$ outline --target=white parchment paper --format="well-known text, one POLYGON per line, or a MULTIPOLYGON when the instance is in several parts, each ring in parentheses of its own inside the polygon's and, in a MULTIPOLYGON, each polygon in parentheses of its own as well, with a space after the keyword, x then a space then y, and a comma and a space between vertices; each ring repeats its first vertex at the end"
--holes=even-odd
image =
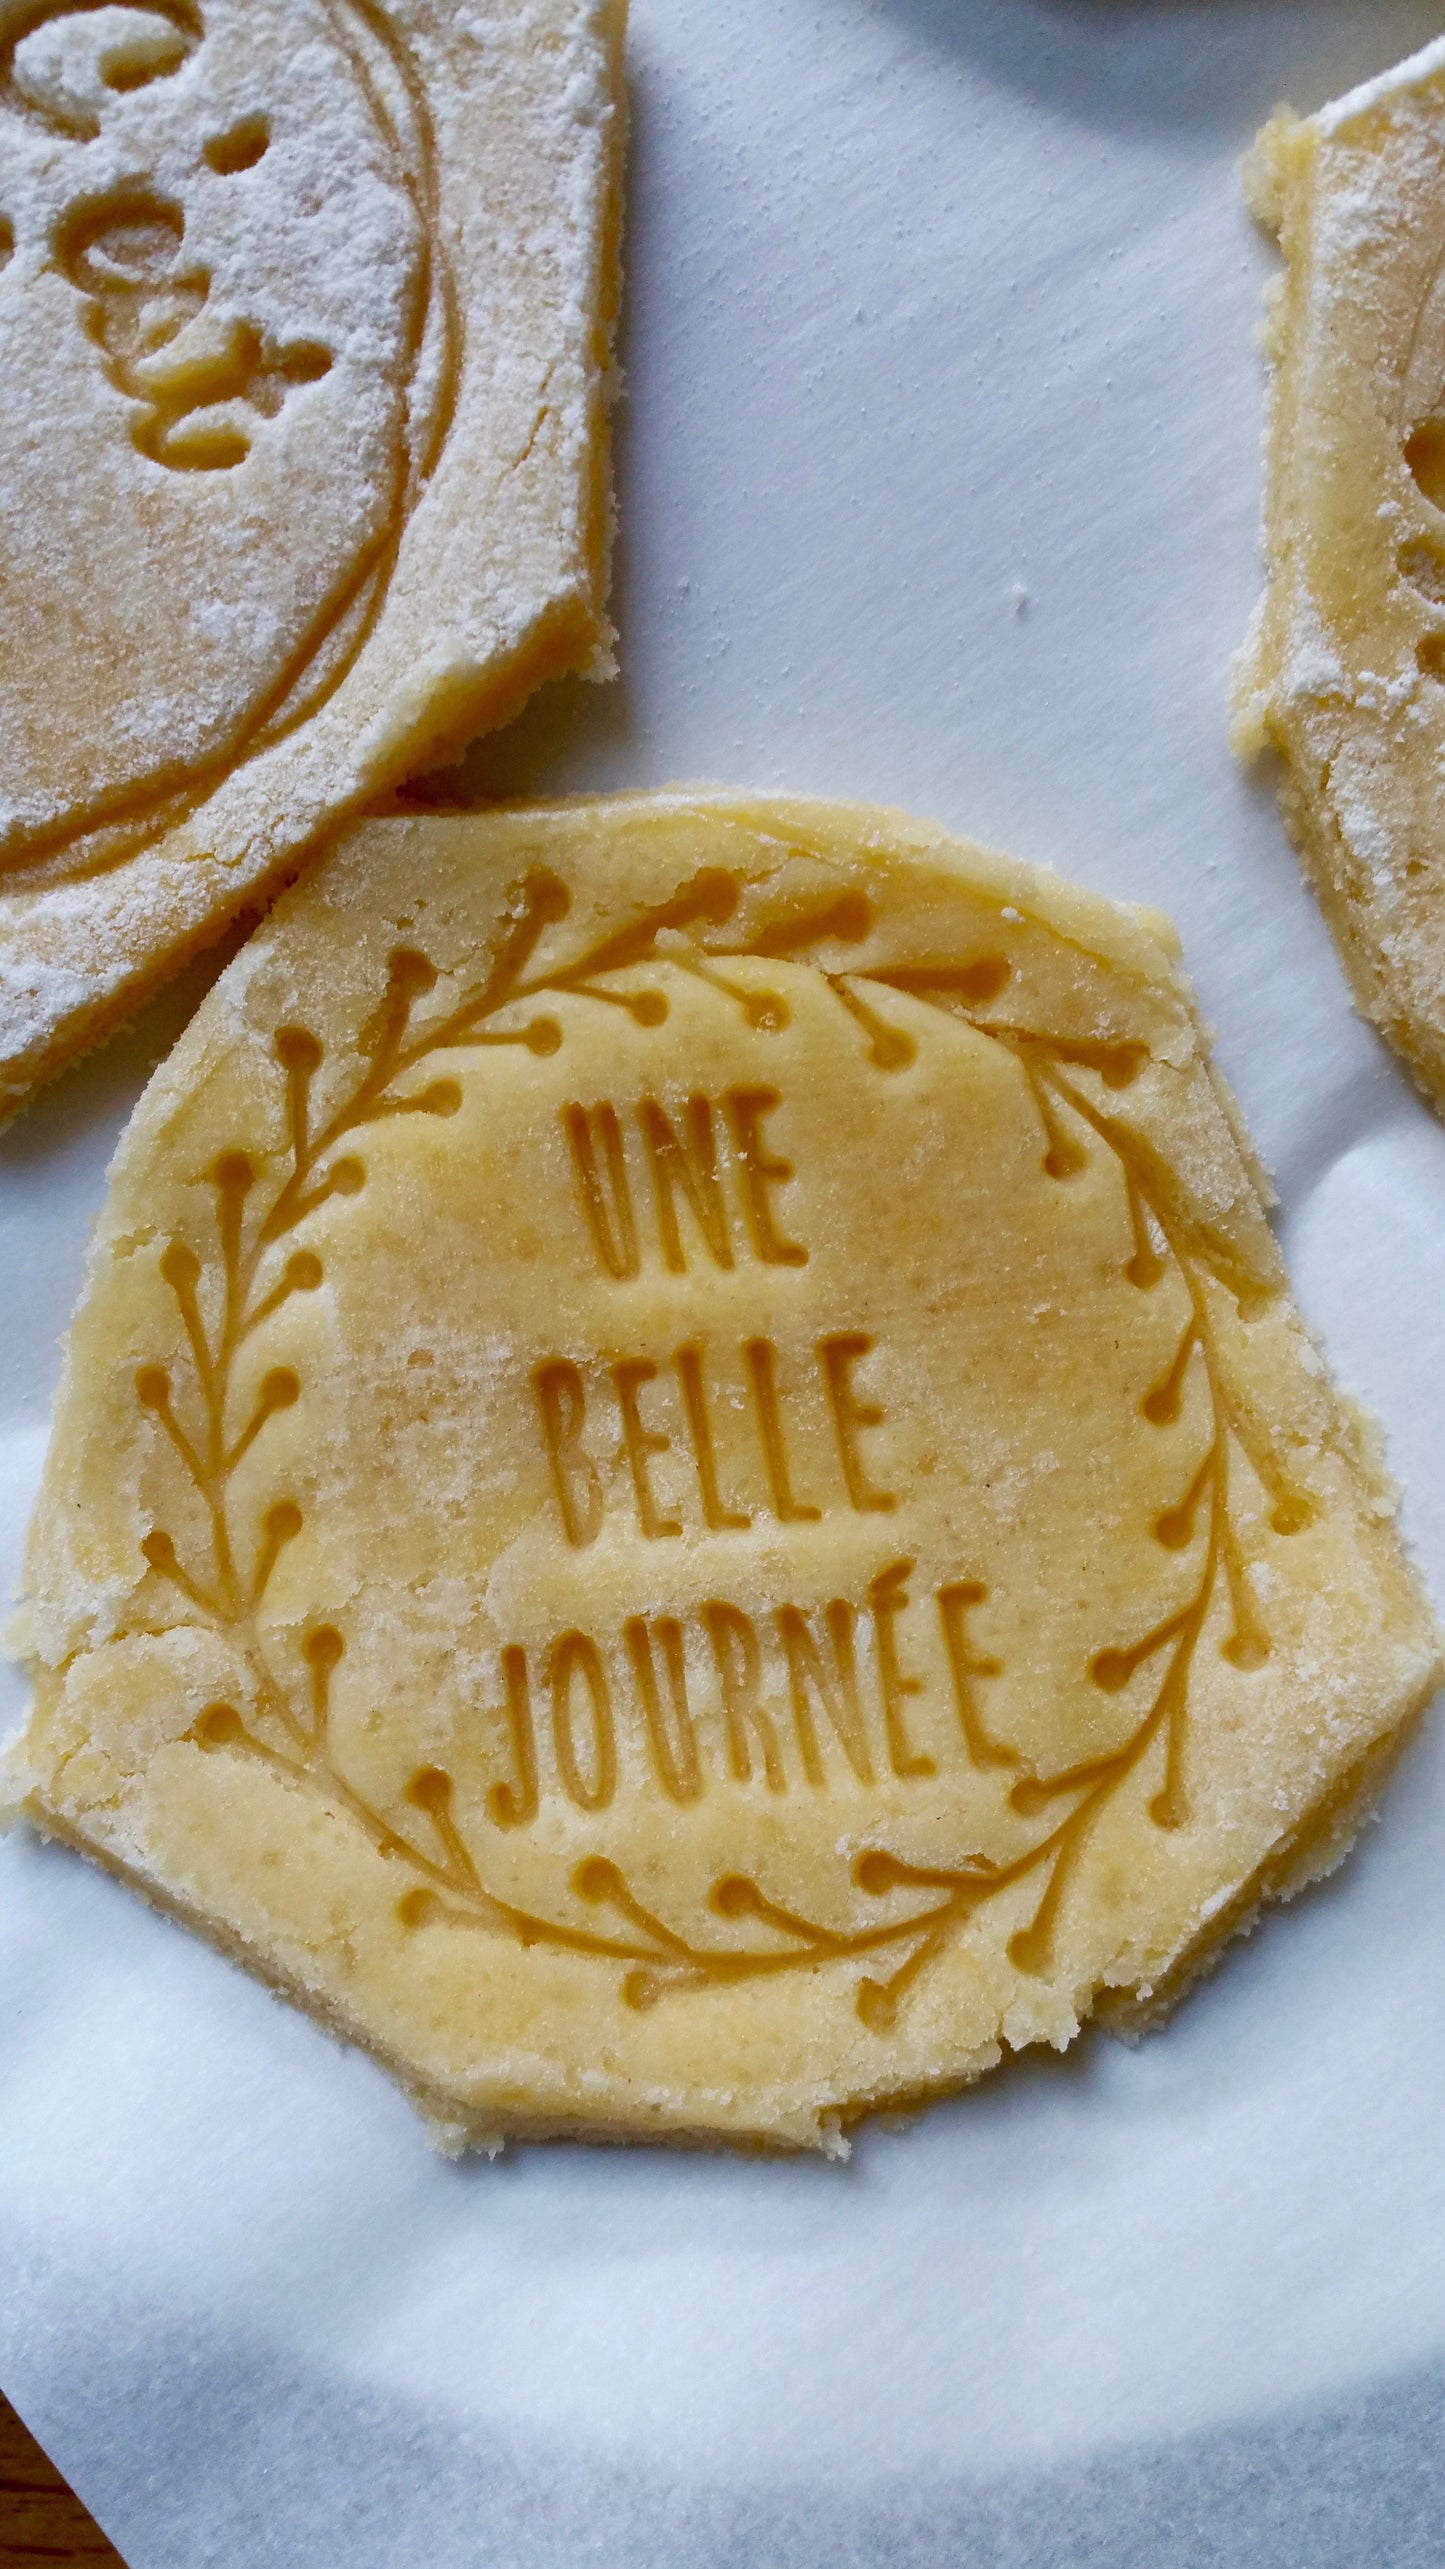
MULTIPOLYGON (((0 2379, 137 2569, 414 2569, 925 2566, 1438 2569, 1445 2476, 1445 1757, 1427 1728, 1344 1875, 1271 1922, 1138 2053, 1090 2038, 1064 2061, 1025 2062, 904 2131, 867 2131, 847 2168, 557 2147, 447 2166, 382 2077, 79 1860, 20 1835, 0 1845, 0 2379)), ((1282 1190, 1281 1228, 1301 1298, 1343 1379, 1383 1415, 1420 1562, 1445 1601, 1445 1134, 1356 1019, 1267 787, 1237 774, 1225 745, 1227 666, 1255 596, 1261 390, 1254 334, 1268 258, 1240 209, 1235 158, 1281 94, 1307 108, 1438 32, 1439 7, 1367 0, 636 0, 618 688, 562 688, 469 763, 474 787, 513 791, 705 778, 893 800, 1175 916, 1222 1055, 1282 1190)), ((203 986, 196 975, 129 1038, 52 1091, 0 1145, 0 1572, 16 1561, 67 1312, 123 1115, 203 986)))

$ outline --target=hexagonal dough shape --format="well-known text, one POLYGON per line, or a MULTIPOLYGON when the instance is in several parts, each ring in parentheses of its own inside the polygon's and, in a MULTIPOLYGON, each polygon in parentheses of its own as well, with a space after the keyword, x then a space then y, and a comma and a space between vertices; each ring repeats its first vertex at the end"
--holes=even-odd
POLYGON ((1158 2010, 1257 1907, 1337 1860, 1390 1746, 1437 1680, 1436 1632, 1400 1547, 1372 1442, 1295 1315, 1246 1143, 1209 1059, 1168 926, 882 810, 679 794, 366 825, 285 900, 222 978, 145 1096, 119 1152, 74 1334, 27 1565, 35 1715, 11 1771, 14 1799, 378 2055, 450 2139, 560 2131, 833 2146, 847 2118, 972 2080, 1014 2046, 1067 2042, 1089 2009, 1158 2010))
POLYGON ((159 979, 285 878, 322 825, 477 730, 508 718, 535 685, 568 670, 610 674, 606 420, 618 229, 622 0, 171 0, 141 6, 43 0, 0 26, 0 343, 8 392, 0 427, 7 556, 0 594, 0 1116, 129 1012, 159 979))
POLYGON ((1286 270, 1270 290, 1265 337, 1273 368, 1264 527, 1269 581, 1237 673, 1235 732, 1242 751, 1278 750, 1283 813, 1343 958, 1357 1004, 1399 1050, 1432 1103, 1445 1104, 1445 39, 1304 121, 1283 110, 1262 132, 1246 171, 1255 214, 1282 244, 1286 270))

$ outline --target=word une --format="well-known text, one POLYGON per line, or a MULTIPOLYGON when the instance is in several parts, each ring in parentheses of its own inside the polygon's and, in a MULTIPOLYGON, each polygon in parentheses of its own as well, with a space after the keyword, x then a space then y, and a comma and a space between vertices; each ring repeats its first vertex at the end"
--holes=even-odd
MULTIPOLYGON (((615 1673, 621 1661, 634 1714, 624 1736, 643 1747, 643 1778, 679 1806, 699 1801, 708 1788, 708 1756, 726 1781, 745 1786, 760 1777, 771 1794, 787 1793, 797 1781, 824 1790, 839 1756, 865 1786, 880 1777, 926 1778, 938 1771, 911 1729, 911 1706, 925 1691, 898 1626, 909 1609, 910 1558, 888 1564, 869 1584, 862 1607, 837 1598, 812 1614, 789 1602, 758 1618, 726 1599, 708 1600, 687 1627, 675 1616, 631 1617, 608 1654, 586 1630, 565 1631, 538 1657, 554 1783, 577 1809, 592 1814, 609 1806, 618 1784, 620 1731, 615 1673), (689 1680, 689 1657, 708 1671, 706 1721, 700 1731, 689 1680), (875 1685, 865 1691, 859 1669, 859 1623, 870 1639, 875 1685)), ((510 1775, 488 1790, 487 1812, 497 1826, 515 1828, 536 1816, 542 1787, 532 1668, 525 1648, 513 1643, 500 1654, 510 1775)), ((981 1582, 966 1580, 943 1585, 935 1593, 963 1747, 976 1762, 998 1762, 1002 1753, 987 1738, 973 1691, 976 1679, 1000 1674, 998 1661, 973 1653, 966 1617, 988 1594, 981 1582)))
MULTIPOLYGON (((782 1104, 778 1090, 759 1086, 729 1087, 717 1106, 702 1092, 687 1098, 679 1127, 655 1097, 643 1097, 632 1113, 648 1174, 661 1264, 675 1276, 688 1273, 688 1242, 724 1271, 734 1268, 739 1244, 763 1265, 802 1266, 808 1262, 808 1249, 789 1235, 774 1195, 794 1180, 793 1165, 777 1155, 763 1134, 763 1121, 782 1104), (724 1185, 718 1130, 726 1131, 732 1154, 732 1202, 724 1185)), ((642 1229, 622 1119, 610 1100, 589 1107, 570 1102, 560 1113, 588 1236, 600 1272, 619 1283, 642 1273, 642 1229)))

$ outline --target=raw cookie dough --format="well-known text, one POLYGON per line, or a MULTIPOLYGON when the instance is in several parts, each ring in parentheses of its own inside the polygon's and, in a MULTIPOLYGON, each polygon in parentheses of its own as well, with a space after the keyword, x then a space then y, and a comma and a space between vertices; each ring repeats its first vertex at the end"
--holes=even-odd
POLYGON ((1287 270, 1271 289, 1265 338, 1273 366, 1265 521, 1269 582, 1237 675, 1235 740, 1247 755, 1269 744, 1280 752, 1283 813, 1341 951, 1358 1006, 1396 1046, 1436 1107, 1445 1107, 1445 39, 1305 121, 1283 110, 1262 131, 1246 172, 1254 211, 1281 242, 1287 270))
POLYGON ((1159 2008, 1257 1908, 1337 1861, 1390 1744, 1436 1683, 1436 1640, 1369 1439, 1294 1313, 1246 1144, 1207 1055, 1170 927, 884 810, 679 793, 365 826, 290 896, 229 968, 143 1099, 118 1155, 70 1352, 28 1563, 28 1646, 37 1699, 10 1788, 29 1816, 125 1875, 388 2064, 450 2141, 558 2131, 831 2146, 850 2117, 975 2078, 1012 2045, 1067 2042, 1090 2007, 1159 2008))
POLYGON ((535 685, 570 668, 608 675, 606 397, 616 264, 622 0, 147 0, 147 6, 43 0, 0 15, 0 490, 7 534, 0 583, 0 1118, 129 1012, 160 978, 285 877, 321 824, 475 730, 508 718, 535 685))

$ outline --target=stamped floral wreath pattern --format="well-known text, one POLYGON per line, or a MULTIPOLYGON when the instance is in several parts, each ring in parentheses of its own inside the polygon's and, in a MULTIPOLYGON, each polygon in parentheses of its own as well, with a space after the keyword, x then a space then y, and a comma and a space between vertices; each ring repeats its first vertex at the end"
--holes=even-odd
POLYGON ((1041 1776, 983 1725, 971 1681, 998 1673, 995 1661, 963 1658, 956 1673, 966 1747, 976 1769, 995 1771, 1014 1815, 1047 1823, 1027 1849, 1004 1862, 971 1851, 949 1866, 921 1867, 876 1846, 855 1858, 852 1884, 890 1909, 873 1924, 839 1930, 780 1905, 746 1874, 720 1876, 708 1895, 714 1916, 767 1934, 761 1947, 685 1935, 643 1905, 617 1864, 599 1853, 574 1868, 572 1893, 607 1920, 596 1929, 521 1908, 489 1890, 454 1815, 452 1777, 437 1765, 418 1770, 405 1789, 417 1825, 389 1820, 348 1785, 329 1739, 330 1685, 346 1644, 335 1624, 313 1625, 301 1645, 309 1681, 303 1703, 274 1674, 258 1617, 277 1559, 302 1528, 301 1509, 284 1497, 268 1508, 250 1564, 240 1560, 227 1495, 234 1467, 302 1389, 291 1367, 266 1371, 244 1424, 232 1418, 235 1362, 254 1333, 293 1296, 321 1285, 320 1257, 297 1246, 274 1277, 275 1255, 323 1202, 361 1190, 366 1169, 342 1143, 387 1117, 454 1114, 462 1100, 455 1078, 403 1085, 437 1052, 514 1044, 548 1056, 564 1041, 558 1018, 539 1010, 505 1026, 497 1018, 550 995, 615 1007, 649 1028, 669 1013, 662 990, 618 987, 616 976, 644 965, 674 965, 706 981, 764 1031, 787 1024, 786 1000, 727 977, 729 957, 782 960, 867 935, 873 908, 856 888, 730 945, 701 934, 724 929, 740 897, 736 878, 716 868, 567 962, 531 971, 539 944, 571 907, 566 886, 543 870, 522 884, 479 984, 446 1013, 417 1019, 439 974, 419 950, 393 951, 385 995, 358 1037, 359 1076, 319 1121, 312 1100, 323 1046, 299 1024, 280 1027, 273 1048, 285 1084, 286 1174, 263 1206, 256 1162, 243 1150, 224 1151, 207 1174, 216 1196, 217 1289, 209 1323, 201 1307, 202 1260, 176 1239, 160 1259, 188 1344, 189 1384, 158 1363, 137 1370, 135 1394, 166 1434, 208 1521, 212 1561, 205 1571, 183 1560, 172 1533, 157 1525, 143 1539, 144 1558, 241 1657, 251 1679, 251 1706, 214 1701, 188 1734, 201 1749, 258 1759, 290 1785, 317 1793, 411 1875, 396 1912, 409 1929, 444 1920, 619 1964, 623 2000, 641 2010, 670 1994, 875 1959, 857 1983, 857 2014, 874 2032, 888 2031, 909 1988, 986 1904, 1027 1881, 1040 1885, 1032 1916, 1009 1938, 1009 1958, 1024 1973, 1048 1972, 1055 1920, 1099 1818, 1161 1741, 1163 1776, 1147 1807, 1157 1828, 1175 1830, 1189 1819, 1184 1766, 1192 1669, 1216 1599, 1229 1605, 1224 1655, 1241 1669, 1259 1665, 1270 1651, 1231 1507, 1232 1448, 1244 1453, 1266 1492, 1276 1533, 1296 1532, 1315 1512, 1233 1398, 1219 1355, 1211 1293, 1220 1286, 1246 1307, 1269 1292, 1182 1204, 1145 1144, 1080 1087, 1079 1071, 1095 1074, 1105 1093, 1129 1087, 1146 1061, 1146 1047, 1044 1036, 989 1014, 1010 978, 1006 959, 820 972, 885 1073, 915 1057, 913 1036, 879 1014, 863 989, 893 990, 962 1018, 1013 1055, 1038 1108, 1046 1173, 1063 1182, 1087 1165, 1083 1129, 1116 1158, 1134 1231, 1127 1281, 1146 1292, 1172 1269, 1188 1291, 1188 1316, 1167 1375, 1145 1394, 1143 1416, 1161 1427, 1177 1419, 1196 1354, 1208 1381, 1210 1444, 1187 1487, 1152 1529, 1167 1550, 1204 1543, 1196 1582, 1186 1602, 1148 1632, 1097 1653, 1089 1673, 1104 1692, 1121 1692, 1146 1665, 1158 1675, 1143 1716, 1119 1749, 1060 1773, 1041 1776))

